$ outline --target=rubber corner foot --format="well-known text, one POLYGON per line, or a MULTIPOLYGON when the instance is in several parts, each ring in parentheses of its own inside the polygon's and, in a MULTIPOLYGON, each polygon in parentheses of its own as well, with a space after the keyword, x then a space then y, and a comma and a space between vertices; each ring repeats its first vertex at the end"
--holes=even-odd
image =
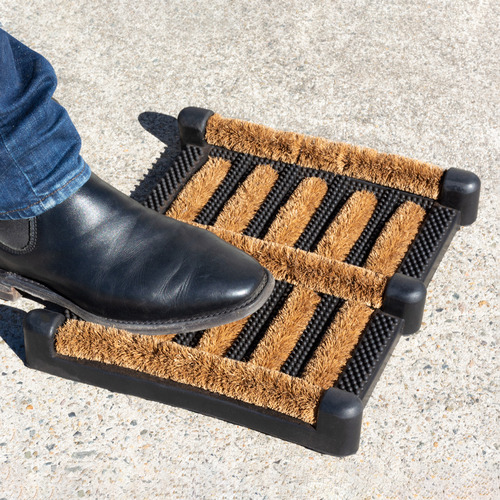
POLYGON ((356 453, 359 447, 363 409, 362 401, 354 394, 334 387, 327 390, 324 394, 319 405, 316 426, 318 434, 328 439, 329 443, 329 451, 332 452, 337 456, 346 456, 356 453))
POLYGON ((403 329, 403 334, 411 334, 417 332, 421 326, 426 297, 426 287, 422 282, 415 278, 398 273, 396 273, 389 281, 386 288, 382 306, 382 311, 394 316, 398 317, 404 320, 403 329))
POLYGON ((469 171, 455 168, 451 168, 444 173, 440 195, 438 200, 441 205, 458 210, 461 214, 460 223, 463 226, 472 224, 477 219, 481 183, 479 177, 475 174, 469 171))
POLYGON ((42 309, 37 309, 29 312, 25 318, 23 324, 26 358, 26 365, 31 368, 49 372, 54 372, 51 368, 53 364, 52 360, 57 356, 54 345, 55 336, 59 328, 66 320, 65 315, 42 309))
POLYGON ((195 107, 187 107, 182 109, 178 116, 178 123, 181 142, 183 146, 190 145, 202 147, 206 146, 205 135, 206 127, 208 119, 215 113, 211 110, 195 107))

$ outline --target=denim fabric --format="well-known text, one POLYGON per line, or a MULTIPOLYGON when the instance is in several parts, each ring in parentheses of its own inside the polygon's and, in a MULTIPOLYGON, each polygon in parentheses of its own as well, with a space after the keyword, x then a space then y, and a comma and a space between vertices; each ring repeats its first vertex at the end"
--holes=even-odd
POLYGON ((14 219, 34 217, 62 202, 81 187, 90 177, 90 169, 80 156, 81 140, 65 109, 52 99, 57 83, 55 72, 47 60, 0 29, 0 219, 14 219))

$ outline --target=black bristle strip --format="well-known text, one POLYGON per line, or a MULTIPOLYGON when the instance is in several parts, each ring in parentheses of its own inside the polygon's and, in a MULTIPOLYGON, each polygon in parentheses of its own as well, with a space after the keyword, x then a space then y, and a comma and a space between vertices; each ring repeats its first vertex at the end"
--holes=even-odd
POLYGON ((260 309, 250 317, 236 340, 226 353, 226 357, 237 360, 247 360, 257 343, 263 335, 272 321, 283 305, 286 299, 293 289, 293 285, 282 281, 277 281, 270 297, 260 309))
POLYGON ((373 234, 370 229, 376 228, 375 220, 379 217, 385 215, 386 219, 378 220, 384 225, 393 212, 384 210, 385 206, 380 206, 380 202, 384 203, 389 199, 395 198, 400 203, 407 201, 412 201, 427 210, 433 205, 433 200, 390 188, 374 184, 364 181, 319 170, 293 166, 308 173, 304 175, 321 177, 329 184, 329 191, 295 246, 304 250, 313 251, 338 212, 355 191, 366 191, 374 193, 379 202, 370 222, 359 240, 352 250, 352 256, 348 257, 347 262, 360 266, 354 262, 350 262, 348 258, 355 259, 363 263, 368 254, 364 242, 369 234, 373 234), (330 194, 332 188, 336 191, 330 194))
POLYGON ((337 178, 343 179, 343 188, 352 193, 356 191, 365 191, 372 192, 379 198, 386 192, 392 192, 398 194, 402 202, 407 201, 412 201, 427 210, 433 205, 434 200, 420 196, 411 193, 380 185, 371 183, 370 182, 317 169, 302 167, 293 164, 294 168, 301 170, 304 176, 314 176, 322 178, 330 185, 337 178))
POLYGON ((289 285, 278 301, 272 312, 265 317, 264 315, 260 317, 258 322, 255 323, 255 327, 254 329, 255 335, 249 334, 247 337, 247 342, 250 341, 247 349, 244 355, 241 359, 243 361, 248 361, 272 323, 283 307, 290 294, 293 290, 293 285, 287 284, 289 285))
POLYGON ((64 315, 67 320, 83 320, 78 315, 68 309, 64 309, 64 315))
POLYGON ((318 242, 324 234, 327 228, 346 200, 352 193, 350 190, 346 193, 345 186, 345 178, 338 176, 332 178, 329 184, 328 190, 323 199, 320 205, 314 214, 303 232, 297 241, 294 247, 304 250, 309 251, 316 246, 318 242))
POLYGON ((373 214, 370 220, 348 255, 345 261, 350 264, 358 266, 362 266, 366 260, 377 238, 388 220, 397 208, 400 200, 399 192, 395 191, 384 191, 380 198, 373 214))
MULTIPOLYGON (((301 181, 301 177, 292 176, 288 177, 285 175, 284 181, 280 187, 284 190, 277 196, 281 196, 281 199, 271 200, 271 203, 267 204, 268 198, 267 198, 263 205, 263 210, 259 211, 262 219, 259 221, 257 238, 264 238, 272 224, 276 218, 280 210, 290 198, 301 181)), ((282 180, 282 177, 278 178, 282 180)), ((245 234, 247 234, 245 230, 245 234)))
POLYGON ((322 295, 322 298, 306 328, 299 339, 296 345, 283 365, 281 369, 282 372, 292 376, 300 376, 309 360, 315 351, 328 328, 334 319, 340 308, 344 303, 344 300, 338 298, 330 295, 322 295))
MULTIPOLYGON (((216 146, 211 146, 210 152, 210 156, 211 156, 228 160, 232 162, 239 156, 241 156, 241 153, 237 153, 236 151, 229 150, 225 148, 216 146)), ((244 156, 248 156, 250 155, 246 155, 244 156)))
POLYGON ((197 216, 195 220, 198 224, 210 225, 214 224, 218 216, 222 210, 225 204, 234 193, 241 182, 243 182, 255 166, 253 159, 248 155, 239 155, 232 161, 232 165, 227 174, 210 199, 197 216))
POLYGON ((370 183, 369 182, 347 177, 346 180, 346 184, 350 186, 353 191, 366 191, 374 193, 379 200, 382 197, 383 193, 390 192, 397 194, 401 203, 408 201, 411 201, 421 206, 427 211, 433 204, 433 200, 419 196, 403 191, 370 183))
POLYGON ((186 146, 177 157, 173 165, 153 189, 145 201, 144 205, 156 211, 163 212, 168 208, 174 197, 185 184, 187 181, 199 167, 197 164, 203 152, 201 148, 194 146, 186 146))
POLYGON ((428 264, 435 252, 442 239, 447 233, 448 229, 453 222, 457 214, 454 210, 435 204, 429 212, 427 218, 413 243, 400 268, 401 273, 421 280, 427 272, 428 264))
POLYGON ((352 356, 347 363, 335 385, 337 387, 362 397, 366 384, 371 377, 374 370, 379 370, 379 361, 385 354, 386 347, 390 341, 398 333, 398 324, 401 320, 377 311, 372 317, 365 331, 362 335, 354 351, 352 356))
POLYGON ((299 181, 296 174, 296 170, 286 165, 281 172, 278 179, 274 185, 266 198, 245 230, 243 234, 253 237, 261 238, 266 234, 269 227, 275 218, 280 208, 285 204, 287 199, 295 189, 299 181))
POLYGON ((189 347, 195 347, 199 342, 204 333, 203 329, 202 331, 189 332, 180 334, 178 334, 174 337, 172 341, 178 344, 189 347))
POLYGON ((210 155, 227 159, 232 161, 238 158, 244 158, 255 166, 260 165, 268 165, 280 173, 291 167, 298 172, 298 176, 305 177, 307 174, 301 171, 296 165, 274 160, 245 153, 238 153, 234 151, 228 150, 222 147, 211 146, 210 155))

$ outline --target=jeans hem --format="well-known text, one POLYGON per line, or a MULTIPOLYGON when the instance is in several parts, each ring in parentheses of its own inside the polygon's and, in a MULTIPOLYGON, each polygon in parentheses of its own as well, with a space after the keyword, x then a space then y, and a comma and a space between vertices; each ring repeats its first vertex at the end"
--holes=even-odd
POLYGON ((84 162, 82 169, 73 177, 60 187, 39 199, 38 201, 27 206, 3 212, 0 212, 0 220, 19 219, 31 218, 40 215, 50 209, 64 201, 81 188, 87 182, 90 177, 91 173, 90 167, 84 162))

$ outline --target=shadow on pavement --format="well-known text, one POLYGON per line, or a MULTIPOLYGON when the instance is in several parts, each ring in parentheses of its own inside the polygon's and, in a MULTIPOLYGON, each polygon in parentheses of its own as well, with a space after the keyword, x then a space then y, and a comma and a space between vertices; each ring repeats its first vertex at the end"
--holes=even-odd
POLYGON ((0 336, 18 357, 25 363, 24 335, 23 330, 23 321, 27 314, 28 313, 23 310, 12 307, 0 305, 0 336))

